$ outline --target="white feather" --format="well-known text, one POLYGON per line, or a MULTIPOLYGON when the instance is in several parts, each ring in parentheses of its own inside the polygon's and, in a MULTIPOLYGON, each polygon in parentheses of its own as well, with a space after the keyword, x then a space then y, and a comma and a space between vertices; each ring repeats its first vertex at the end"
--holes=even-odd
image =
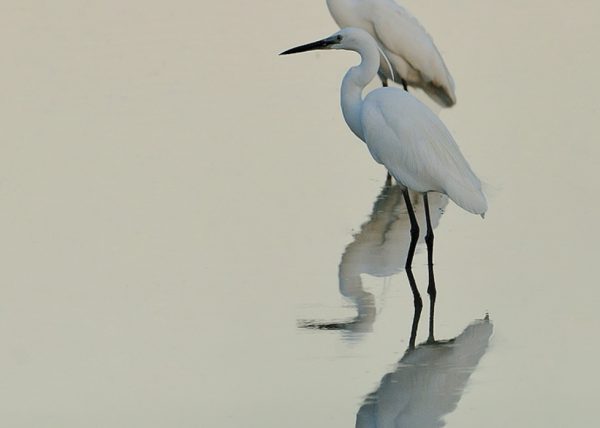
POLYGON ((481 182, 473 172, 450 133, 436 115, 419 101, 402 90, 395 88, 381 88, 370 93, 363 102, 361 120, 364 138, 374 159, 385 165, 396 180, 410 189, 420 193, 433 191, 446 194, 456 203, 464 209, 475 214, 483 214, 487 209, 487 203, 481 187, 481 182))
POLYGON ((392 0, 327 0, 327 4, 332 16, 340 28, 351 27, 360 28, 370 33, 375 39, 391 64, 389 68, 381 58, 380 72, 389 79, 399 82, 404 79, 409 85, 423 89, 432 99, 442 106, 449 107, 456 103, 455 87, 454 82, 432 38, 412 14, 392 0))
POLYGON ((406 91, 396 88, 380 88, 373 91, 363 100, 362 93, 365 87, 375 76, 378 70, 380 55, 375 41, 366 31, 355 28, 345 28, 335 34, 341 36, 341 42, 330 48, 356 51, 362 56, 360 65, 351 68, 344 77, 341 90, 341 106, 344 117, 349 127, 367 146, 374 159, 385 167, 397 181, 411 190, 422 193, 434 191, 446 194, 458 205, 471 213, 484 214, 488 207, 479 180, 470 167, 450 133, 438 117, 427 107, 406 91))

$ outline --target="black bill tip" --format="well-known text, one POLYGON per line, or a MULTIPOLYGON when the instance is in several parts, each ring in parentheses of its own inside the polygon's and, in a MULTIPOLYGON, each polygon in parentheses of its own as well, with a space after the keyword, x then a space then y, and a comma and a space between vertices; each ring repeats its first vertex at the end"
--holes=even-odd
POLYGON ((279 54, 280 55, 286 55, 298 53, 305 52, 313 50, 319 50, 326 49, 330 46, 336 42, 328 39, 324 39, 318 41, 299 46, 289 49, 279 54))

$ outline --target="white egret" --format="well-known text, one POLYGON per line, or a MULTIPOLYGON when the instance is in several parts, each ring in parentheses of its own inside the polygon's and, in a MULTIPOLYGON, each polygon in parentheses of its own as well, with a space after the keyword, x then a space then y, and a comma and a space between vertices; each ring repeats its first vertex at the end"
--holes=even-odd
POLYGON ((431 37, 412 14, 392 0, 327 0, 327 5, 332 16, 340 28, 351 27, 360 28, 368 32, 374 38, 389 61, 381 56, 379 72, 383 85, 387 86, 387 79, 391 79, 403 85, 406 90, 408 85, 420 88, 442 107, 452 107, 456 102, 454 82, 438 50, 431 37))
MULTIPOLYGON (((445 194, 458 205, 467 211, 483 216, 487 209, 487 202, 481 188, 481 183, 470 167, 450 133, 438 117, 427 107, 407 92, 397 88, 385 87, 374 90, 363 99, 362 94, 365 87, 378 73, 380 55, 376 42, 365 30, 354 28, 345 28, 327 38, 284 51, 283 55, 315 50, 339 49, 355 51, 361 56, 361 63, 349 69, 343 79, 341 90, 341 105, 344 118, 353 133, 365 143, 376 162, 383 164, 398 183, 406 188, 403 193, 411 224, 411 242, 407 256, 405 267, 419 314, 422 305, 411 268, 415 249, 419 235, 419 227, 412 206, 408 190, 423 194, 427 227, 426 240, 428 252, 429 280, 428 293, 430 297, 430 320, 433 316, 436 294, 433 270, 433 242, 434 238, 427 193, 434 192, 445 194)), ((430 339, 433 340, 433 322, 430 322, 430 339)))

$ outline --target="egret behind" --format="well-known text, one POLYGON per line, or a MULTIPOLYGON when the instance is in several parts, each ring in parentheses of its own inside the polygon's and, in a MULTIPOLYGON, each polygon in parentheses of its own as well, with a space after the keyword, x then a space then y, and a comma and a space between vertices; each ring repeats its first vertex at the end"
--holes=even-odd
POLYGON ((351 27, 360 28, 366 31, 374 38, 389 61, 381 57, 379 72, 383 85, 387 86, 388 79, 401 83, 406 90, 408 85, 421 89, 441 107, 452 107, 456 102, 455 85, 443 59, 432 38, 412 14, 392 0, 327 0, 327 5, 332 16, 340 28, 351 27))

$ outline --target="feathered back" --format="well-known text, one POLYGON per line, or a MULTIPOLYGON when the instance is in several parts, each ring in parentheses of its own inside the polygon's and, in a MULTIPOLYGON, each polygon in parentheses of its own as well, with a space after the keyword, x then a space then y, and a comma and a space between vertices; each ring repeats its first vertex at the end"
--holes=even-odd
POLYGON ((430 109, 406 92, 396 88, 380 88, 370 93, 364 100, 361 115, 364 137, 368 147, 375 160, 384 165, 396 180, 410 189, 418 192, 437 191, 448 195, 457 205, 470 212, 483 215, 487 209, 487 203, 481 187, 481 183, 470 167, 450 133, 441 121, 430 109))

